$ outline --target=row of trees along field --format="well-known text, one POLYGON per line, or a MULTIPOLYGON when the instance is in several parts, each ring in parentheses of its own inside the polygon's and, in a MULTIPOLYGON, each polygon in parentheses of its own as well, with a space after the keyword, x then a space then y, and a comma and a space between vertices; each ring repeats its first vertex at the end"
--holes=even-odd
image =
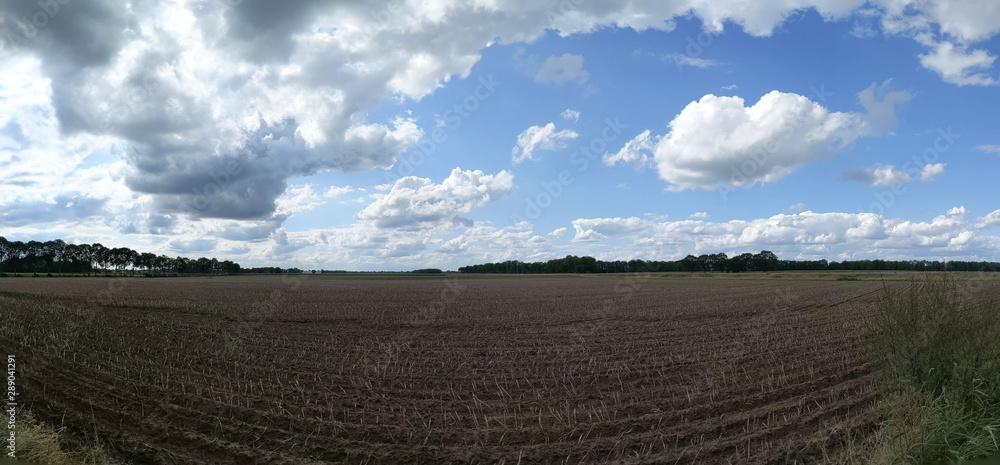
POLYGON ((550 260, 546 262, 532 262, 508 261, 497 263, 490 263, 461 267, 459 271, 465 273, 610 273, 651 271, 656 272, 679 271, 713 271, 728 272, 771 271, 776 270, 780 262, 775 254, 769 251, 762 251, 756 254, 746 253, 731 257, 723 253, 698 256, 690 255, 679 261, 647 261, 636 259, 625 261, 603 261, 587 256, 579 257, 570 255, 563 258, 550 260))
POLYGON ((608 273, 631 272, 730 272, 734 273, 803 270, 826 271, 830 270, 879 271, 1000 271, 1000 263, 992 262, 907 260, 901 261, 879 260, 832 261, 822 260, 809 261, 779 260, 775 254, 766 250, 756 254, 746 253, 730 257, 723 253, 698 255, 689 255, 678 261, 647 261, 636 259, 625 261, 602 261, 589 256, 579 257, 573 255, 544 262, 521 262, 516 260, 459 267, 461 273, 608 273))
POLYGON ((191 259, 183 257, 170 257, 148 253, 140 253, 127 248, 109 248, 99 243, 91 244, 68 244, 61 240, 41 242, 37 241, 9 241, 0 235, 0 272, 25 273, 79 273, 110 272, 121 274, 138 271, 149 274, 235 274, 241 271, 240 265, 229 260, 221 261, 214 258, 205 258, 191 259))

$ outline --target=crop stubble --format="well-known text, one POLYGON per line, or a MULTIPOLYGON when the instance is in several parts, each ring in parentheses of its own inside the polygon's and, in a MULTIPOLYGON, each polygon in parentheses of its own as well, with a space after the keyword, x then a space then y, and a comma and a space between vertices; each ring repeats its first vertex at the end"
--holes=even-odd
POLYGON ((874 402, 874 367, 864 349, 864 320, 883 283, 756 279, 594 276, 474 276, 451 277, 315 276, 292 281, 276 277, 132 279, 109 286, 109 279, 21 279, 0 281, 0 347, 19 356, 23 395, 39 416, 64 424, 77 436, 100 441, 123 457, 155 463, 472 463, 605 462, 638 463, 813 462, 840 445, 848 434, 866 429, 862 416, 874 402))

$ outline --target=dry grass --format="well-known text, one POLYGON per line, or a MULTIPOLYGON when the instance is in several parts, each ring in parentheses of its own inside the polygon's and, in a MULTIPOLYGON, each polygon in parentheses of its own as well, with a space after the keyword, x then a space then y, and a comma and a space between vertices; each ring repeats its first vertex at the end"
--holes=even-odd
POLYGON ((64 429, 56 429, 39 421, 28 410, 22 409, 17 412, 16 436, 17 440, 17 458, 19 462, 35 464, 56 465, 101 465, 118 463, 109 458, 100 448, 93 446, 82 446, 69 439, 64 429))

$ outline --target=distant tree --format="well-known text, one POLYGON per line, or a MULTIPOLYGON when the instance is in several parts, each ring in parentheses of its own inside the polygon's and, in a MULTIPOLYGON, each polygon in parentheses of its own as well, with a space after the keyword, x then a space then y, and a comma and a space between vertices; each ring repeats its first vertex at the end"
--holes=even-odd
POLYGON ((152 273, 155 268, 157 256, 152 253, 140 253, 137 258, 137 266, 142 270, 148 273, 152 273))
POLYGON ((707 265, 709 271, 718 272, 725 271, 726 263, 728 259, 727 255, 724 253, 718 253, 714 254, 708 255, 707 265))
POLYGON ((50 261, 56 263, 56 272, 62 273, 63 269, 63 265, 66 259, 66 249, 67 245, 62 239, 58 239, 46 243, 48 254, 51 258, 50 261))
POLYGON ((764 272, 777 270, 778 261, 779 261, 776 255, 770 251, 764 250, 757 254, 754 254, 752 260, 754 269, 757 271, 762 271, 764 272))
POLYGON ((5 265, 9 258, 13 256, 13 249, 11 243, 4 237, 0 235, 0 271, 3 271, 5 265))
POLYGON ((732 268, 734 272, 745 272, 754 271, 754 255, 750 253, 744 253, 731 258, 732 268))
POLYGON ((698 271, 700 266, 698 258, 693 255, 688 255, 681 260, 681 267, 682 271, 691 272, 698 271))

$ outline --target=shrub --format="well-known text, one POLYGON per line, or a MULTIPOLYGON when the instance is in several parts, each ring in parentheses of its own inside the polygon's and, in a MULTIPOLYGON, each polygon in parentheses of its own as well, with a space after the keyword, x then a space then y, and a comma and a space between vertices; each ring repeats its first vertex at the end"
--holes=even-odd
MULTIPOLYGON (((991 455, 1000 451, 1000 322, 997 318, 997 305, 976 281, 957 281, 946 278, 912 282, 902 290, 885 289, 878 305, 874 320, 874 345, 876 353, 885 364, 888 385, 905 396, 917 395, 924 399, 924 418, 909 427, 920 429, 912 442, 903 446, 901 460, 913 463, 942 463, 991 455)), ((897 429, 906 430, 906 426, 894 425, 897 429)))

